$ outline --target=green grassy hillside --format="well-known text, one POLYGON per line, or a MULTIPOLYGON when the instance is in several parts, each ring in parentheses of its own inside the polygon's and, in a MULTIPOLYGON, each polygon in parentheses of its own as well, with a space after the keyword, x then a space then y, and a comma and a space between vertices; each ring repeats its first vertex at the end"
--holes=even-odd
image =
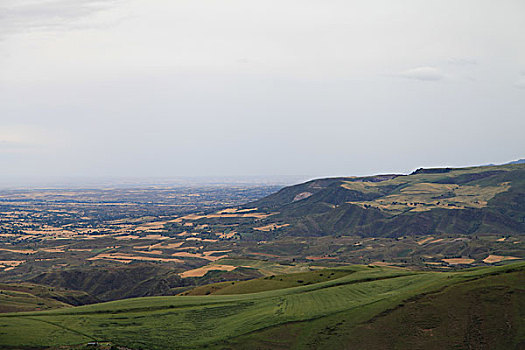
POLYGON ((80 305, 98 302, 98 300, 92 297, 85 292, 66 290, 46 286, 27 283, 0 283, 0 313, 10 312, 25 311, 43 310, 66 307, 74 305, 80 305))
MULTIPOLYGON (((295 235, 323 235, 358 234, 364 236, 386 236, 395 237, 410 234, 475 234, 498 233, 525 233, 525 164, 510 164, 510 165, 464 168, 420 169, 409 175, 384 175, 365 177, 320 179, 289 187, 246 206, 275 214, 264 220, 260 225, 275 223, 288 224, 271 233, 272 236, 295 235)), ((262 234, 258 232, 254 236, 258 237, 262 234)))
POLYGON ((279 275, 272 275, 262 278, 245 281, 237 281, 217 283, 201 286, 181 294, 182 295, 227 295, 238 294, 255 293, 265 291, 282 289, 324 282, 340 278, 354 272, 354 271, 346 269, 321 269, 321 270, 298 273, 279 275))
MULTIPOLYGON (((343 277, 313 284, 249 294, 193 296, 153 297, 138 298, 43 312, 5 314, 0 316, 0 345, 5 348, 40 347, 52 347, 96 341, 107 341, 134 349, 220 348, 242 348, 249 344, 259 344, 261 348, 335 348, 346 348, 347 342, 330 335, 333 326, 340 327, 347 334, 371 319, 380 320, 379 314, 394 315, 387 310, 398 310, 405 308, 413 300, 419 296, 434 292, 440 293, 448 288, 482 284, 497 276, 508 276, 509 281, 499 280, 500 284, 515 292, 523 285, 512 282, 517 278, 523 278, 525 263, 498 267, 481 268, 459 272, 421 272, 385 267, 351 266, 340 269, 347 274, 343 277), (282 345, 276 343, 274 338, 266 338, 269 330, 283 331, 281 327, 293 327, 294 323, 303 325, 289 334, 282 345)), ((522 326, 509 317, 510 327, 518 327, 518 333, 512 333, 510 341, 516 343, 523 332, 522 326)))
POLYGON ((228 340, 215 348, 252 349, 345 349, 356 350, 365 349, 384 350, 427 349, 431 350, 454 349, 524 349, 525 342, 525 273, 518 271, 489 275, 481 278, 449 285, 436 292, 418 295, 408 299, 393 308, 380 313, 368 321, 355 323, 354 312, 345 311, 315 320, 280 325, 228 340))

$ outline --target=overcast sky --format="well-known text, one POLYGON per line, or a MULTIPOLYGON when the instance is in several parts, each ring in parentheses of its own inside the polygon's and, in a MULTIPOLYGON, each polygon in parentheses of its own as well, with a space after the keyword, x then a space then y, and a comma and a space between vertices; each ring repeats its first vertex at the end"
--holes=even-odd
POLYGON ((288 175, 331 176, 410 171, 421 166, 455 166, 505 162, 525 156, 525 0, 458 0, 384 0, 146 0, 0 0, 0 177, 49 176, 159 176, 288 175))

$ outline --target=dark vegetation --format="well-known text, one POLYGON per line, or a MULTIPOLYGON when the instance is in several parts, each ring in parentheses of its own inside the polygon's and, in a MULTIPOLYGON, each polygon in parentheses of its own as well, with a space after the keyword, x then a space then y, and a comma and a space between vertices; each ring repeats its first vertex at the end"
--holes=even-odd
POLYGON ((317 236, 341 234, 346 235, 357 234, 367 237, 394 237, 416 234, 454 234, 521 233, 525 232, 525 164, 457 169, 419 169, 409 175, 387 175, 357 178, 334 178, 315 180, 306 183, 285 188, 276 193, 245 206, 276 213, 272 220, 285 222, 291 224, 279 231, 279 235, 308 235, 317 236))
POLYGON ((84 292, 40 285, 29 283, 9 283, 11 284, 0 283, 0 313, 10 312, 43 310, 71 306, 77 306, 99 302, 99 300, 84 292))
POLYGON ((226 281, 241 281, 261 277, 262 275, 258 270, 254 269, 239 267, 232 271, 213 270, 200 277, 182 278, 171 268, 160 265, 139 263, 128 266, 100 269, 92 268, 52 271, 41 274, 31 279, 30 282, 42 285, 58 287, 67 290, 83 291, 92 297, 81 304, 67 303, 75 305, 137 297, 167 295, 176 295, 197 286, 226 281))

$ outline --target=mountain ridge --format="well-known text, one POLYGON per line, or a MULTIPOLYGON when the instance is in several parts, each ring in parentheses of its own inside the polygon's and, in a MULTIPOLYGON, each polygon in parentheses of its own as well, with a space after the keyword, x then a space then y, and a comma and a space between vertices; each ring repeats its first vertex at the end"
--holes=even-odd
POLYGON ((315 236, 355 234, 365 236, 382 236, 397 237, 409 234, 437 234, 441 233, 458 234, 499 233, 525 233, 525 163, 459 168, 420 168, 407 175, 401 174, 384 174, 360 177, 343 177, 316 179, 297 185, 286 187, 273 194, 242 207, 276 213, 265 221, 290 224, 279 231, 280 235, 298 235, 315 236))

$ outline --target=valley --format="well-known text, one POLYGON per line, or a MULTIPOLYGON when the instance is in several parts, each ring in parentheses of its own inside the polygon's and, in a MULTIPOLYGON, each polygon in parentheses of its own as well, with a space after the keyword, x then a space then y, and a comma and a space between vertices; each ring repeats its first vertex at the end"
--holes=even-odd
POLYGON ((7 190, 0 192, 0 314, 0 348, 80 349, 94 342, 98 348, 144 349, 185 348, 249 349, 358 348, 362 342, 375 349, 389 348, 378 339, 385 339, 385 328, 400 346, 433 347, 432 338, 445 347, 464 345, 463 337, 472 332, 456 320, 464 319, 470 310, 446 302, 451 294, 489 304, 479 310, 479 322, 471 325, 485 338, 466 341, 517 346, 522 340, 523 287, 525 248, 525 164, 454 169, 419 169, 411 174, 319 179, 293 186, 259 185, 164 188, 139 188, 44 190, 7 190), (512 325, 512 331, 489 332, 494 311, 492 304, 510 310, 504 321, 512 325), (404 331, 393 326, 408 315, 412 318, 410 337, 401 337, 404 331), (458 335, 447 338, 452 326, 458 335), (30 335, 25 329, 39 329, 30 335))

